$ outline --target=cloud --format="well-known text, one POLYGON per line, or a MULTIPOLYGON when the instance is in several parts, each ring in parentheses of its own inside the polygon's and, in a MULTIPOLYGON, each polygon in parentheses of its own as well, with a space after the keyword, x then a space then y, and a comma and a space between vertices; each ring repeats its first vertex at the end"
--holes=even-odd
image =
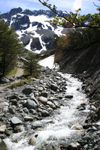
POLYGON ((82 0, 75 0, 73 5, 72 10, 73 12, 78 9, 81 8, 82 8, 82 0))

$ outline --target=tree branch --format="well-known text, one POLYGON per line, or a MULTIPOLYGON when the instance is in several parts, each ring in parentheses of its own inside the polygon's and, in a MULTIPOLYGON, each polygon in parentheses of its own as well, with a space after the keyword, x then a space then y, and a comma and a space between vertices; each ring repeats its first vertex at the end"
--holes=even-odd
POLYGON ((94 6, 98 7, 99 9, 100 7, 100 6, 96 5, 93 1, 94 6))

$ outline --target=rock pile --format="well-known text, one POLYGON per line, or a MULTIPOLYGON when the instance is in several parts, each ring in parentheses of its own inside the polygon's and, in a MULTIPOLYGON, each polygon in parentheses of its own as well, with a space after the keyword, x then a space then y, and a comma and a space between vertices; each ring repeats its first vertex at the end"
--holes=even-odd
POLYGON ((40 78, 38 79, 33 78, 33 81, 30 83, 25 83, 25 85, 21 87, 17 87, 16 89, 6 89, 0 92, 0 126, 1 124, 0 131, 0 138, 3 139, 7 136, 11 135, 13 132, 17 133, 22 131, 25 129, 34 129, 43 127, 43 123, 42 126, 40 121, 39 123, 39 120, 43 119, 43 117, 49 116, 53 114, 55 109, 61 107, 59 106, 63 105, 61 100, 64 96, 66 89, 66 82, 64 78, 59 74, 56 71, 52 70, 52 73, 49 68, 47 69, 42 69, 42 73, 40 78), (33 122, 37 120, 38 122, 34 124, 33 122))

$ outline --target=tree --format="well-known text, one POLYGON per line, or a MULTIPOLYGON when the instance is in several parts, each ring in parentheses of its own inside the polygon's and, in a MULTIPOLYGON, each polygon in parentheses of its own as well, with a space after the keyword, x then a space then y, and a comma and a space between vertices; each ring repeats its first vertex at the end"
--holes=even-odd
POLYGON ((62 15, 59 14, 57 10, 57 8, 54 4, 53 7, 50 3, 49 5, 48 2, 50 0, 38 0, 40 3, 48 8, 60 17, 60 18, 55 17, 53 21, 52 22, 57 24, 60 25, 61 25, 67 28, 68 27, 68 23, 69 23, 73 26, 70 27, 85 27, 96 28, 100 28, 100 7, 97 8, 98 11, 99 12, 92 15, 91 14, 83 15, 81 16, 79 13, 81 9, 79 8, 80 9, 76 10, 76 13, 70 12, 70 13, 69 17, 62 15), (88 21, 88 24, 85 23, 88 21))
POLYGON ((18 36, 13 29, 14 28, 9 28, 9 25, 5 22, 1 20, 0 21, 0 77, 2 77, 6 75, 6 73, 7 73, 11 70, 12 70, 16 63, 16 61, 19 54, 20 56, 21 52, 22 54, 23 46, 18 38, 18 36))
POLYGON ((37 77, 39 75, 40 71, 39 68, 40 70, 40 65, 38 64, 38 60, 35 54, 34 54, 30 52, 28 52, 28 55, 25 62, 24 63, 24 69, 26 73, 27 74, 31 76, 33 75, 33 76, 37 77))

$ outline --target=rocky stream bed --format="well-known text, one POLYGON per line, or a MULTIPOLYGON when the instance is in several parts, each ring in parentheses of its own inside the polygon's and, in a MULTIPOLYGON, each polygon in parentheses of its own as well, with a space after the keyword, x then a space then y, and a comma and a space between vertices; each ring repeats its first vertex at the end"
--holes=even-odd
POLYGON ((89 104, 89 99, 85 94, 81 87, 86 91, 85 80, 83 86, 81 82, 77 79, 68 74, 64 75, 48 68, 42 68, 41 78, 37 79, 33 78, 33 80, 30 84, 25 82, 24 86, 13 89, 5 89, 0 92, 0 146, 0 150, 55 150, 100 150, 100 124, 99 119, 93 120, 93 116, 94 118, 99 117, 100 111, 94 103, 89 104))

